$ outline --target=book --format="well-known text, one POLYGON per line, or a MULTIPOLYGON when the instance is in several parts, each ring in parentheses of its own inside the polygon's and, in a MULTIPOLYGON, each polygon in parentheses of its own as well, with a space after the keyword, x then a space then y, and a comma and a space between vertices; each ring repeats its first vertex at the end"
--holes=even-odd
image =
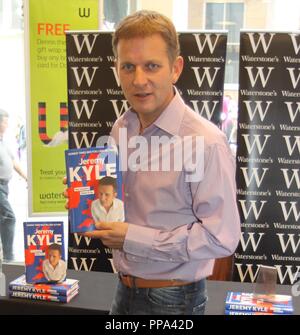
POLYGON ((57 283, 65 281, 67 266, 65 259, 64 234, 63 222, 24 222, 24 236, 25 258, 25 270, 26 282, 31 284, 40 283, 57 283))
POLYGON ((19 298, 33 300, 38 300, 56 302, 67 303, 71 301, 79 292, 78 288, 77 290, 73 290, 71 294, 67 296, 58 296, 47 294, 36 293, 17 291, 9 291, 9 297, 14 298, 19 298))
POLYGON ((250 311, 242 311, 236 310, 238 311, 233 310, 229 310, 225 309, 225 315, 277 315, 273 313, 256 312, 250 311))
POLYGON ((253 293, 240 292, 236 292, 230 291, 227 295, 225 303, 225 310, 231 311, 248 312, 266 313, 279 314, 292 314, 293 312, 292 296, 288 295, 281 295, 277 294, 271 295, 257 295, 253 293))
POLYGON ((47 294, 54 295, 67 296, 75 290, 73 289, 78 289, 79 285, 79 281, 75 279, 71 279, 67 278, 64 282, 55 284, 30 284, 26 282, 25 274, 17 278, 9 283, 9 291, 20 291, 34 293, 47 294))
POLYGON ((124 209, 122 183, 122 175, 119 169, 119 159, 117 150, 113 147, 112 146, 101 147, 70 149, 65 151, 69 204, 69 211, 70 231, 71 233, 91 231, 96 229, 95 223, 99 221, 113 222, 114 221, 124 221, 124 209))

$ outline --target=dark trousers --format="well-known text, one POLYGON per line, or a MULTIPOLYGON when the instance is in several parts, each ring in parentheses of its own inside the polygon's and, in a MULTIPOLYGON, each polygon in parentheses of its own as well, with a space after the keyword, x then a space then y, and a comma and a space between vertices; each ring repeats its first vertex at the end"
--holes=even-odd
POLYGON ((0 183, 0 235, 2 244, 3 254, 3 258, 6 260, 13 260, 13 245, 15 226, 15 221, 16 221, 14 213, 8 200, 8 183, 0 183))

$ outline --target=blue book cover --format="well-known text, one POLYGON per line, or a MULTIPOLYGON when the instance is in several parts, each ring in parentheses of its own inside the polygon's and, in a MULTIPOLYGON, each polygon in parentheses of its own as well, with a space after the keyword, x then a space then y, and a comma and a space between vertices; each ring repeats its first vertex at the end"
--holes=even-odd
POLYGON ((67 266, 65 257, 64 236, 63 222, 24 222, 24 238, 25 260, 25 274, 27 283, 57 283, 65 281, 67 266))
POLYGON ((56 302, 67 303, 76 296, 79 292, 78 290, 73 290, 71 294, 67 296, 56 296, 48 294, 32 293, 28 292, 16 291, 9 291, 9 297, 13 298, 17 298, 33 300, 47 301, 56 302))
POLYGON ((242 292, 237 292, 229 291, 227 295, 225 303, 225 309, 230 311, 249 312, 263 313, 282 314, 292 314, 293 312, 292 296, 288 295, 281 295, 277 294, 271 295, 267 295, 242 292))
POLYGON ((116 221, 124 221, 124 210, 122 180, 122 175, 119 169, 119 159, 117 150, 112 147, 94 147, 88 148, 70 149, 65 151, 69 204, 69 211, 70 231, 71 233, 91 231, 96 229, 95 223, 99 221, 113 222, 116 221))
POLYGON ((54 295, 67 296, 72 293, 74 289, 78 289, 79 285, 79 280, 67 278, 64 282, 60 283, 56 283, 50 284, 52 283, 38 284, 31 284, 27 283, 25 275, 21 275, 21 276, 17 278, 9 283, 9 291, 18 291, 34 293, 47 294, 54 295))

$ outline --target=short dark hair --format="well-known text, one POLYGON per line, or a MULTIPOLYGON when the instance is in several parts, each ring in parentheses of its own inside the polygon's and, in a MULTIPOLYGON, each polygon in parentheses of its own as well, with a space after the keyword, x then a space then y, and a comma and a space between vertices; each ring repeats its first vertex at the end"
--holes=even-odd
POLYGON ((49 244, 48 251, 48 252, 52 250, 55 250, 59 251, 59 252, 61 256, 62 252, 61 245, 57 244, 58 243, 54 243, 50 245, 49 244))
POLYGON ((121 39, 129 39, 139 37, 148 37, 158 33, 162 37, 166 44, 168 56, 171 63, 173 63, 180 54, 180 47, 177 33, 174 25, 170 19, 162 14, 154 11, 148 10, 140 10, 124 18, 118 25, 113 35, 112 45, 114 54, 117 59, 118 57, 117 52, 117 48, 118 44, 121 39))
POLYGON ((117 192, 117 183, 116 178, 110 177, 111 176, 107 176, 103 177, 103 178, 99 180, 98 186, 102 185, 104 186, 109 185, 113 186, 114 191, 117 192))
POLYGON ((6 110, 0 109, 0 121, 1 123, 4 117, 9 117, 9 116, 8 112, 4 111, 6 110))

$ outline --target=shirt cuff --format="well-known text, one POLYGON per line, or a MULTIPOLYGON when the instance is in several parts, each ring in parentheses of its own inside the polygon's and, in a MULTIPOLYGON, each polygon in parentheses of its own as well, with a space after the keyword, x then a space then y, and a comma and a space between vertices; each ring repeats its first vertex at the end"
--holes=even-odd
POLYGON ((133 224, 129 224, 128 230, 124 241, 123 250, 127 253, 136 255, 142 257, 147 258, 149 254, 153 247, 153 243, 156 235, 159 231, 154 229, 142 226, 135 225, 133 224))

